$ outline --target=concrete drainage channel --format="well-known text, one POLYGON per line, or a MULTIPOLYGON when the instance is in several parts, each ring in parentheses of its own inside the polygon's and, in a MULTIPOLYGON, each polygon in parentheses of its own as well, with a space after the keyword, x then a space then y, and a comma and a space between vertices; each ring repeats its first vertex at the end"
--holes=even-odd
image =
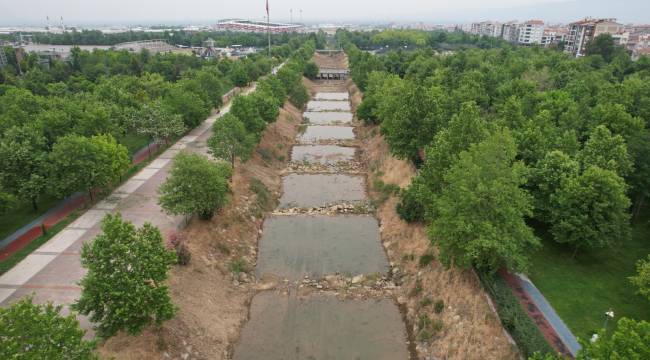
MULTIPOLYGON (((381 243, 378 221, 370 214, 371 206, 365 190, 365 184, 356 155, 355 139, 348 92, 319 92, 308 105, 304 118, 308 123, 293 149, 291 162, 283 179, 283 195, 275 212, 265 220, 259 247, 256 275, 260 282, 271 284, 253 297, 249 318, 234 349, 233 358, 237 360, 260 359, 414 359, 414 347, 392 293, 396 285, 391 278, 388 260, 381 243)), ((345 89, 345 82, 339 81, 340 89, 345 89)), ((330 80, 326 86, 333 87, 330 80)))

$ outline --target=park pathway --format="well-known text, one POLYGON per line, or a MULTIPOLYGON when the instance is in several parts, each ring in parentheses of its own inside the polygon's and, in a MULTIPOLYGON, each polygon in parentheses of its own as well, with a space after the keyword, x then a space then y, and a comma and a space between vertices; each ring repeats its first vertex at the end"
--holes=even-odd
MULTIPOLYGON (((80 251, 83 243, 92 239, 100 233, 101 220, 108 213, 121 213, 124 219, 132 221, 137 227, 149 222, 158 227, 167 239, 183 227, 186 221, 182 216, 171 216, 164 213, 158 204, 157 188, 166 178, 170 170, 173 157, 182 150, 203 154, 207 154, 206 140, 211 136, 212 126, 219 117, 229 111, 231 104, 226 104, 219 113, 212 115, 121 186, 105 199, 92 207, 77 219, 7 272, 0 277, 0 306, 7 306, 25 296, 33 294, 35 302, 40 303, 50 301, 58 305, 63 305, 65 309, 79 297, 81 290, 77 284, 85 273, 80 262, 80 251)), ((83 328, 90 329, 90 325, 84 317, 78 316, 83 328)), ((256 88, 252 85, 243 92, 248 93, 256 88)))
POLYGON ((259 282, 273 284, 253 297, 249 318, 234 349, 233 358, 237 360, 260 359, 272 360, 309 359, 409 359, 409 351, 405 324, 391 293, 388 277, 389 264, 381 242, 378 220, 370 213, 371 205, 366 194, 366 181, 360 162, 349 99, 344 80, 316 82, 317 92, 303 116, 302 130, 291 152, 291 161, 283 177, 283 193, 277 209, 265 220, 258 248, 258 258, 255 271, 259 282))

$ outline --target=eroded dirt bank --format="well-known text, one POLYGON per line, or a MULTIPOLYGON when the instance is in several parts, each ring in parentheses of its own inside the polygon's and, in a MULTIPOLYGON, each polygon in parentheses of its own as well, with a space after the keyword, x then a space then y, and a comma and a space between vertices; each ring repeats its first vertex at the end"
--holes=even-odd
POLYGON ((229 359, 242 327, 247 320, 251 299, 261 285, 255 284, 251 275, 256 260, 257 244, 264 216, 275 206, 281 191, 281 171, 285 168, 301 119, 301 111, 287 102, 281 111, 277 121, 268 126, 251 160, 243 164, 236 164, 231 186, 232 192, 230 203, 210 221, 191 220, 189 225, 179 236, 183 236, 193 257, 187 266, 175 266, 171 271, 169 284, 172 301, 178 308, 177 315, 158 330, 150 329, 137 338, 119 334, 101 346, 99 350, 101 356, 122 359, 229 359))
MULTIPOLYGON (((378 179, 385 184, 395 184, 402 188, 407 187, 415 173, 415 168, 408 162, 394 158, 380 135, 378 126, 358 126, 356 130, 361 148, 362 159, 367 171, 370 197, 375 200, 376 216, 380 221, 381 238, 391 264, 393 278, 398 277, 401 285, 393 291, 393 295, 405 310, 407 324, 418 341, 416 347, 419 359, 518 359, 518 353, 490 306, 487 295, 472 272, 444 268, 436 259, 436 250, 430 246, 425 227, 420 224, 408 224, 400 219, 394 209, 399 199, 394 196, 388 196, 375 186, 378 179), (430 255, 434 258, 429 265, 419 266, 419 258, 424 255, 430 255), (424 328, 427 332, 422 334, 424 328)), ((354 111, 362 99, 362 94, 352 81, 347 82, 354 111)))

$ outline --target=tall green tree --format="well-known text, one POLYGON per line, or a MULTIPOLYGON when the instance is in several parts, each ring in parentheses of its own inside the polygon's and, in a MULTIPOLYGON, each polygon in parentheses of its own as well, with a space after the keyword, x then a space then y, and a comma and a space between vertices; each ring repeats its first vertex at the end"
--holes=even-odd
POLYGON ((81 264, 88 271, 80 282, 82 293, 80 298, 72 307, 85 315, 89 315, 91 321, 96 324, 97 334, 104 339, 110 337, 123 330, 131 335, 138 335, 148 326, 152 324, 158 325, 174 316, 175 308, 171 301, 166 281, 170 267, 176 262, 176 254, 165 247, 162 236, 158 228, 148 223, 137 229, 131 222, 123 220, 120 214, 108 214, 102 221, 102 233, 91 242, 84 243, 81 253, 81 264))
POLYGON ((49 155, 50 167, 50 181, 56 193, 60 195, 68 195, 80 190, 86 190, 93 200, 93 190, 100 187, 106 186, 115 181, 129 168, 130 162, 127 148, 117 143, 111 135, 99 135, 88 138, 76 135, 68 135, 59 139, 49 155))
POLYGON ((158 188, 159 198, 158 202, 167 213, 178 215, 187 215, 198 214, 200 218, 207 220, 211 218, 215 212, 226 204, 229 190, 228 182, 232 174, 232 169, 227 163, 221 162, 214 163, 202 155, 179 153, 174 159, 170 175, 164 183, 158 188))
POLYGON ((598 332, 597 340, 593 341, 581 341, 582 348, 577 357, 578 360, 638 360, 650 358, 650 322, 644 321, 637 321, 626 318, 621 318, 617 323, 616 329, 610 337, 604 329, 598 332))
POLYGON ((629 215, 627 211, 631 203, 625 193, 626 187, 623 179, 614 172, 594 166, 589 166, 580 176, 566 178, 551 198, 552 211, 551 216, 551 231, 556 242, 571 244, 574 248, 574 256, 580 249, 604 247, 625 239, 629 232, 629 215))
POLYGON ((22 127, 13 127, 6 132, 4 137, 0 138, 0 183, 15 196, 24 201, 31 203, 33 210, 38 210, 37 201, 45 192, 48 178, 47 157, 47 144, 40 128, 33 123, 22 127))
POLYGON ((452 165, 445 176, 445 181, 448 185, 443 189, 435 204, 436 219, 430 224, 429 231, 432 240, 440 249, 441 260, 446 264, 452 264, 462 267, 474 266, 490 271, 496 271, 502 266, 519 271, 526 269, 529 255, 539 245, 539 241, 525 222, 525 218, 532 214, 532 198, 521 187, 526 180, 527 171, 523 163, 516 161, 517 150, 513 139, 508 130, 499 130, 481 142, 473 145, 468 150, 461 153, 456 163, 452 165))
POLYGON ((638 261, 636 265, 637 273, 635 276, 630 277, 630 281, 638 288, 638 294, 650 300, 650 253, 646 259, 642 259, 638 261))
POLYGON ((620 176, 624 177, 631 173, 633 166, 632 161, 628 153, 627 146, 623 137, 619 135, 613 135, 604 125, 599 125, 592 130, 588 139, 585 143, 583 148, 577 156, 582 163, 584 168, 591 166, 597 166, 603 169, 611 170, 620 176))
POLYGON ((93 352, 96 345, 95 341, 88 341, 84 339, 85 331, 81 329, 74 313, 64 316, 60 315, 63 306, 54 306, 51 302, 44 305, 34 304, 32 297, 26 297, 8 307, 0 307, 0 358, 5 359, 77 359, 82 360, 99 359, 93 352))
POLYGON ((140 110, 132 114, 131 125, 138 133, 146 136, 158 143, 166 143, 171 139, 182 134, 186 129, 181 115, 174 114, 162 105, 161 101, 156 101, 148 104, 144 104, 140 110))
POLYGON ((242 122, 234 115, 227 113, 217 120, 213 127, 213 134, 208 140, 208 146, 210 154, 214 156, 231 162, 231 165, 234 170, 236 157, 239 157, 242 161, 246 161, 250 156, 254 146, 255 142, 254 136, 248 134, 242 122))
POLYGON ((262 117, 257 107, 257 103, 255 99, 252 95, 241 95, 234 98, 230 112, 242 122, 248 132, 257 135, 261 134, 267 124, 262 117))

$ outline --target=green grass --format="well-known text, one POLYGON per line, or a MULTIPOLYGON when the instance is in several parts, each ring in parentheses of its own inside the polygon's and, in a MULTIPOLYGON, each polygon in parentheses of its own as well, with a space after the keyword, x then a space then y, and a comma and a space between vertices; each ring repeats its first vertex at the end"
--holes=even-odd
POLYGON ((134 134, 127 134, 122 136, 117 139, 119 143, 125 146, 128 150, 130 155, 132 156, 138 151, 147 146, 149 142, 149 138, 145 136, 134 134))
POLYGON ((0 216, 0 239, 3 239, 18 230, 19 228, 37 218, 61 202, 61 199, 53 196, 43 196, 38 202, 38 210, 34 211, 32 207, 31 203, 21 203, 0 216))
POLYGON ((75 211, 46 231, 46 234, 38 237, 28 244, 23 248, 6 259, 0 262, 0 275, 5 273, 28 255, 50 239, 78 217, 78 216, 84 212, 75 211))
MULTIPOLYGON (((543 248, 532 257, 532 264, 529 275, 531 279, 545 296, 576 336, 586 340, 592 333, 604 325, 605 312, 612 309, 617 319, 624 316, 638 320, 650 320, 650 302, 635 293, 636 289, 627 278, 635 274, 635 262, 650 253, 650 211, 646 210, 633 225, 630 239, 614 247, 595 251, 579 253, 575 259, 572 258, 572 249, 553 242, 548 234, 542 234, 543 248)), ((611 322, 607 329, 612 329, 611 322)))

